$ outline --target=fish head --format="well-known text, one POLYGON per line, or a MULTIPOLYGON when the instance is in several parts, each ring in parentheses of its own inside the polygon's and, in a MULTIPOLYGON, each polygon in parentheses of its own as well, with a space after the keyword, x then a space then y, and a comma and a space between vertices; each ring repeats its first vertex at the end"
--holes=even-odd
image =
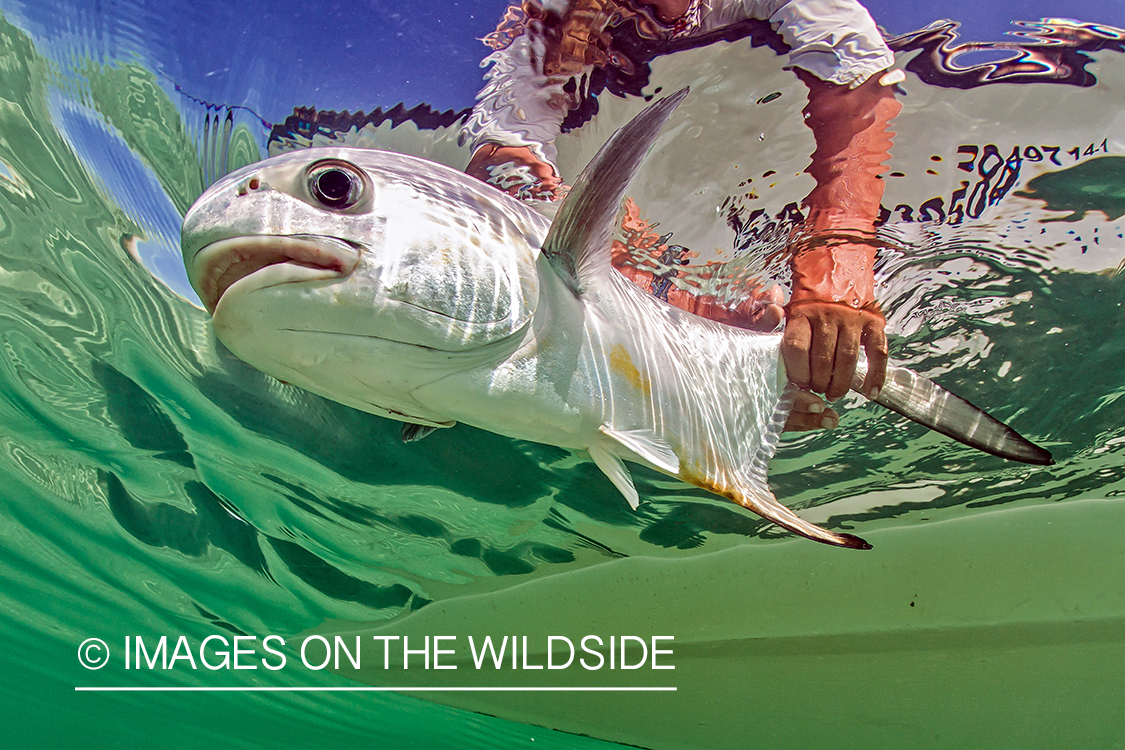
POLYGON ((211 315, 218 338, 241 359, 276 377, 323 393, 324 370, 342 366, 334 351, 362 361, 409 386, 408 368, 422 377, 436 376, 456 354, 492 346, 516 336, 528 324, 538 303, 537 256, 548 222, 498 191, 455 170, 422 159, 369 149, 317 149, 288 153, 232 172, 207 190, 185 215, 181 245, 189 279, 211 315))

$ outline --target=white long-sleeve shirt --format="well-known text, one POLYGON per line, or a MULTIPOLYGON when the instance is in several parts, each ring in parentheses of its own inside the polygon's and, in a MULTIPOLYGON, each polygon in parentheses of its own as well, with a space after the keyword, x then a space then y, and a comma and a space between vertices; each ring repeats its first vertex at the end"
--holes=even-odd
MULTIPOLYGON (((695 0, 679 23, 667 29, 668 39, 698 36, 750 18, 768 20, 789 47, 789 66, 800 68, 827 82, 854 87, 893 64, 894 58, 866 9, 856 0, 695 0)), ((560 104, 574 99, 562 89, 567 79, 549 78, 533 65, 533 60, 543 60, 542 40, 525 33, 484 60, 491 65, 473 113, 462 128, 460 142, 474 151, 485 143, 528 147, 543 161, 554 164, 556 154, 554 143, 569 110, 560 104)))

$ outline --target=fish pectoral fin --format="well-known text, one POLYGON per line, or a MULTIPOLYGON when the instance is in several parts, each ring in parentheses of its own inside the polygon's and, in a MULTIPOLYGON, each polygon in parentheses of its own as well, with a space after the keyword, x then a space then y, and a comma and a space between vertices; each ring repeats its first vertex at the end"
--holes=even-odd
POLYGON ((594 445, 588 449, 592 459, 625 498, 634 511, 639 507, 639 495, 633 483, 630 473, 621 459, 613 455, 600 446, 594 445))
POLYGON ((765 519, 804 537, 827 544, 856 549, 872 549, 871 545, 864 540, 851 534, 831 532, 802 519, 791 510, 777 501, 769 491, 750 490, 734 493, 731 499, 765 519))
POLYGON ((411 407, 396 403, 393 407, 383 404, 376 403, 370 400, 366 400, 361 404, 357 404, 358 408, 370 413, 408 424, 441 428, 449 428, 456 424, 456 420, 440 420, 434 419, 404 410, 411 407))
POLYGON ((407 443, 415 442, 423 439, 431 434, 440 427, 432 425, 408 423, 404 423, 402 429, 401 436, 402 442, 407 443))
MULTIPOLYGON (((884 384, 875 402, 913 421, 969 446, 1006 459, 1038 465, 1050 465, 1054 463, 1050 452, 1028 440, 1006 425, 971 403, 948 391, 932 381, 905 368, 889 366, 884 384)), ((857 365, 853 388, 860 392, 867 371, 865 359, 857 365)))
POLYGON ((671 447, 664 439, 653 431, 648 429, 620 430, 613 428, 608 425, 602 425, 599 430, 604 434, 662 471, 674 475, 678 475, 680 470, 680 460, 671 447))
POLYGON ((574 293, 579 294, 600 279, 609 278, 613 234, 619 225, 618 214, 627 186, 659 134, 665 122, 689 92, 684 88, 648 107, 627 124, 613 134, 582 172, 561 204, 543 245, 543 252, 555 270, 574 293))

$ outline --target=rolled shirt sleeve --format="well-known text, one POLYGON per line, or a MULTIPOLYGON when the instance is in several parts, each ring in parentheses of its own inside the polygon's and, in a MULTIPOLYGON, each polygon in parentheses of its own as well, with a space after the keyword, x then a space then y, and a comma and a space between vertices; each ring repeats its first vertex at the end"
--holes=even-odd
MULTIPOLYGON (((690 36, 717 29, 751 18, 768 20, 790 48, 789 67, 798 67, 829 83, 854 87, 893 64, 894 57, 866 9, 857 0, 697 0, 688 11, 693 22, 680 34, 690 36)), ((487 143, 529 147, 541 161, 554 165, 556 155, 554 143, 570 107, 578 101, 575 92, 564 90, 565 79, 546 77, 532 62, 542 58, 541 41, 523 33, 511 45, 492 54, 483 64, 490 66, 476 106, 460 132, 459 143, 474 150, 487 143)))
POLYGON ((768 20, 790 48, 789 65, 802 69, 829 83, 854 87, 894 64, 894 57, 867 10, 857 0, 701 0, 700 22, 702 31, 711 31, 748 18, 768 20))

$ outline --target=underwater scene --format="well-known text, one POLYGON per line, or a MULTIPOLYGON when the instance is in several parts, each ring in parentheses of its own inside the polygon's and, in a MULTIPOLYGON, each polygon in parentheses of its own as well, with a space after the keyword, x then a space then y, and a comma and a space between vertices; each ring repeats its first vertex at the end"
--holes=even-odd
POLYGON ((0 693, 7 747, 799 748, 1125 748, 1125 5, 1026 0, 985 7, 886 0, 552 0, 343 4, 0 0, 0 633, 0 693), (360 301, 344 337, 326 335, 346 302, 360 301), (891 367, 881 396, 872 386, 884 338, 891 367), (949 423, 945 390, 975 405, 949 423), (605 342, 605 357, 579 358, 578 340, 605 342), (612 420, 631 409, 651 420, 640 430, 612 420), (1014 458, 979 433, 1021 445, 1014 458))

